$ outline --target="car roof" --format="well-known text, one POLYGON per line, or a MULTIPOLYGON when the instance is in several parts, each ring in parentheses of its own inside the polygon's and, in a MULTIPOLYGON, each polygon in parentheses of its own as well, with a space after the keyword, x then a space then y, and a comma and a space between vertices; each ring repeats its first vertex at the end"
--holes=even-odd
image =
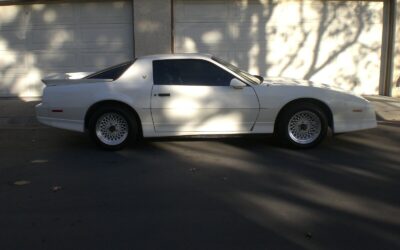
POLYGON ((140 57, 138 58, 141 59, 159 60, 172 59, 209 59, 213 56, 211 54, 199 53, 175 53, 171 54, 160 54, 148 55, 140 57))

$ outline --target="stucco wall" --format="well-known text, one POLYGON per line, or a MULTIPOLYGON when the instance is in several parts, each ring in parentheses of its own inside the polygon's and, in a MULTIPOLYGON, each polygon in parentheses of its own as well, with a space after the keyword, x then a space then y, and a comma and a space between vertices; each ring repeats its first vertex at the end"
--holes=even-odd
POLYGON ((137 57, 150 54, 165 53, 171 53, 171 0, 134 0, 134 21, 135 29, 134 27, 135 45, 135 56, 137 57))

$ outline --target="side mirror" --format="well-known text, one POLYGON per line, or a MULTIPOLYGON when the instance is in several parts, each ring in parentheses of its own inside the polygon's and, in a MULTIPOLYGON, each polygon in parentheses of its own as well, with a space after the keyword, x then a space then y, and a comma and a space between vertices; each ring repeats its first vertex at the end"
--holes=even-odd
POLYGON ((247 86, 246 84, 239 80, 235 78, 233 78, 230 83, 230 86, 233 88, 238 89, 242 89, 247 86))

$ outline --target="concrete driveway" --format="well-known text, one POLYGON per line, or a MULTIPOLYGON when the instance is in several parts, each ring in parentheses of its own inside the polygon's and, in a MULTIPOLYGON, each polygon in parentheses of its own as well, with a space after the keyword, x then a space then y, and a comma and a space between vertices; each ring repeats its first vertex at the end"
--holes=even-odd
POLYGON ((85 135, 39 126, 4 127, 0 131, 0 249, 367 249, 400 249, 400 127, 400 122, 383 122, 375 129, 328 138, 320 147, 310 150, 293 151, 277 146, 271 137, 249 137, 222 139, 148 140, 119 152, 105 152, 96 148, 85 135))

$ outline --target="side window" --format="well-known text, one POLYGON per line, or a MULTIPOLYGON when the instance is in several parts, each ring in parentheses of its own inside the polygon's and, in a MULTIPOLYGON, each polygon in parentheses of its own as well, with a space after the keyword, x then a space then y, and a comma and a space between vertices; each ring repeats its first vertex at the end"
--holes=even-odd
POLYGON ((158 61, 153 61, 153 76, 154 84, 157 85, 179 85, 181 84, 179 78, 179 73, 176 69, 175 60, 156 60, 158 61))
POLYGON ((233 75, 217 66, 207 61, 198 59, 173 59, 171 60, 161 60, 153 61, 153 74, 154 84, 159 85, 182 85, 205 86, 229 86, 230 82, 234 77, 233 75))

